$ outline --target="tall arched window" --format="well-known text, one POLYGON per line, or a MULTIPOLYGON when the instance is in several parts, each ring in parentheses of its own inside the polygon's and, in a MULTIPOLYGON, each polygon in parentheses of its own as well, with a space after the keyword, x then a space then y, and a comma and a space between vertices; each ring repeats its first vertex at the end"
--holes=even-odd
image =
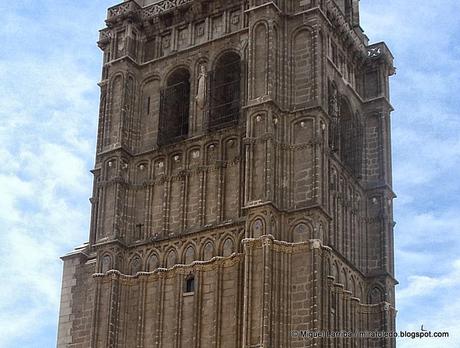
POLYGON ((166 86, 161 92, 160 117, 160 122, 158 138, 158 144, 161 145, 172 143, 184 139, 188 133, 189 117, 190 95, 190 75, 189 71, 183 68, 179 68, 172 73, 168 78, 166 86))
POLYGON ((345 98, 342 98, 340 105, 340 115, 339 119, 340 125, 340 153, 343 164, 351 170, 352 174, 359 178, 361 176, 363 151, 364 144, 363 143, 363 126, 358 116, 354 113, 352 111, 348 102, 345 98))
POLYGON ((238 120, 240 112, 240 92, 241 70, 241 60, 239 54, 232 52, 228 52, 219 58, 216 64, 215 69, 210 75, 211 80, 209 93, 210 97, 210 109, 208 123, 208 129, 214 129, 223 128, 235 124, 238 120))

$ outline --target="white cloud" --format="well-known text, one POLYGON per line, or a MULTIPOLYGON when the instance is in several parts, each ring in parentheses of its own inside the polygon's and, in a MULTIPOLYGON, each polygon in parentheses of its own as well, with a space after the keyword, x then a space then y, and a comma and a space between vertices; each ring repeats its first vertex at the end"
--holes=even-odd
POLYGON ((414 275, 409 276, 408 281, 408 285, 397 293, 397 299, 399 303, 404 302, 413 301, 415 297, 431 295, 436 291, 436 294, 442 293, 448 288, 453 288, 460 285, 460 258, 451 265, 452 269, 448 274, 438 277, 434 277, 414 275))
POLYGON ((458 288, 460 285, 460 259, 458 259, 451 265, 451 271, 438 277, 418 276, 411 276, 407 287, 397 293, 397 302, 400 309, 400 317, 404 310, 411 311, 412 316, 405 315, 399 319, 399 331, 420 331, 421 326, 433 332, 449 332, 450 338, 427 338, 414 340, 409 338, 400 338, 398 341, 400 347, 405 348, 419 347, 426 348, 430 348, 439 346, 446 347, 458 347, 460 344, 460 337, 457 330, 460 326, 460 317, 457 315, 460 310, 460 304, 455 298, 458 293, 458 288))
POLYGON ((102 26, 108 0, 96 2, 58 3, 52 1, 2 2, 0 6, 0 40, 3 46, 0 55, 0 138, 2 146, 0 153, 0 271, 3 283, 0 295, 0 325, 3 334, 0 338, 0 347, 19 347, 54 346, 60 294, 62 264, 59 257, 88 238, 89 208, 88 198, 91 194, 91 168, 94 156, 98 101, 99 54, 96 44, 98 26, 102 26))

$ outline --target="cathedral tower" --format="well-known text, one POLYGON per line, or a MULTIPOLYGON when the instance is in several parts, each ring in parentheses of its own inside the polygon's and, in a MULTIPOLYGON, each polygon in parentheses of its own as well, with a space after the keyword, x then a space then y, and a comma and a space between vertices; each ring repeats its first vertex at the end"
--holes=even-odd
POLYGON ((359 25, 359 0, 129 0, 110 8, 98 43, 105 57, 102 72, 99 122, 89 242, 63 257, 64 265, 58 347, 125 348, 156 347, 166 348, 395 347, 395 339, 304 337, 297 330, 324 331, 393 331, 395 326, 392 193, 390 131, 389 78, 394 72, 392 55, 384 43, 369 44, 359 25))

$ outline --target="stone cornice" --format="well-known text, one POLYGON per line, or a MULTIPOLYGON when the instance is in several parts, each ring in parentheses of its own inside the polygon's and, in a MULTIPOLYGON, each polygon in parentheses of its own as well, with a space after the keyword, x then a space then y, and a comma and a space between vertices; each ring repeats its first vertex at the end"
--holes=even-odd
POLYGON ((297 242, 299 243, 276 240, 273 235, 264 235, 257 238, 246 238, 242 240, 242 242, 245 248, 261 248, 265 246, 271 246, 272 250, 281 252, 290 253, 295 253, 301 251, 317 249, 321 249, 323 246, 321 241, 316 239, 309 240, 304 242, 297 242))
MULTIPOLYGON (((196 0, 164 0, 156 2, 146 7, 142 7, 133 0, 127 1, 109 8, 107 13, 107 17, 106 21, 108 24, 116 21, 120 19, 130 18, 131 19, 137 19, 142 21, 151 20, 162 15, 169 13, 182 8, 186 8, 191 5, 196 0)), ((231 1, 227 1, 231 5, 235 5, 231 1)))
POLYGON ((119 280, 127 282, 138 280, 143 278, 148 279, 169 278, 178 275, 186 275, 192 272, 199 271, 209 271, 217 269, 219 267, 224 267, 224 268, 233 266, 241 261, 243 257, 243 254, 238 253, 234 253, 227 257, 216 256, 209 260, 205 261, 195 261, 190 264, 177 264, 170 268, 158 268, 151 272, 138 272, 134 275, 128 275, 116 270, 110 270, 105 273, 94 273, 92 278, 110 280, 119 280))
POLYGON ((350 25, 344 16, 340 9, 333 0, 326 0, 325 4, 325 8, 330 17, 329 19, 332 24, 336 25, 337 31, 342 38, 345 42, 349 42, 354 49, 357 54, 362 58, 366 58, 367 56, 366 46, 364 42, 350 25))

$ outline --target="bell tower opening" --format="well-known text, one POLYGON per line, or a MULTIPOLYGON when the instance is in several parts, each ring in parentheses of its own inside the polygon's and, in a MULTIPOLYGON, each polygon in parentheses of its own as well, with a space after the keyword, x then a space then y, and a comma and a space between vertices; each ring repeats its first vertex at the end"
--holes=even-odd
POLYGON ((358 116, 352 112, 351 108, 348 102, 345 98, 342 98, 340 105, 340 116, 339 120, 340 124, 340 156, 344 165, 349 169, 356 178, 361 178, 363 150, 363 126, 358 116))
POLYGON ((186 138, 188 133, 189 123, 190 95, 190 74, 188 70, 184 68, 178 68, 171 74, 167 80, 166 87, 161 91, 160 102, 160 123, 158 139, 158 145, 164 145, 176 142, 186 138))
POLYGON ((210 108, 208 124, 208 129, 213 130, 227 127, 233 125, 238 121, 240 113, 240 105, 241 61, 240 56, 234 52, 228 52, 221 56, 218 60, 215 66, 215 71, 211 74, 210 103, 210 108))

